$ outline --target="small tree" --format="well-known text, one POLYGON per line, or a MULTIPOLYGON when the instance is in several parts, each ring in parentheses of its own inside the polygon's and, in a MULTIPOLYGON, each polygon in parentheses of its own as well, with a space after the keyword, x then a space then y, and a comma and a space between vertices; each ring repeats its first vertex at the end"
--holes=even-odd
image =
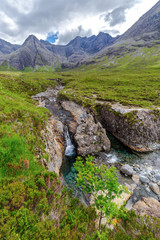
POLYGON ((118 216, 119 215, 119 211, 118 207, 113 201, 113 200, 121 195, 124 189, 124 186, 121 186, 118 182, 117 175, 117 171, 115 167, 108 168, 108 167, 102 164, 100 166, 96 165, 93 161, 95 157, 89 156, 88 156, 84 162, 81 157, 77 157, 77 161, 74 164, 75 169, 78 171, 77 178, 76 177, 77 182, 77 186, 81 186, 82 190, 86 193, 88 193, 92 195, 94 200, 95 205, 98 210, 100 210, 99 227, 99 232, 101 229, 101 222, 103 217, 105 216, 109 222, 114 218, 118 216))

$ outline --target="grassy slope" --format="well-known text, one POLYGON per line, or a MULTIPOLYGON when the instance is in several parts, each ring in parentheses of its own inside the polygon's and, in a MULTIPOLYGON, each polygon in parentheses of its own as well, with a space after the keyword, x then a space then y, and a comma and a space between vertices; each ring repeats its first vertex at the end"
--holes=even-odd
POLYGON ((106 56, 99 58, 94 59, 95 63, 94 64, 84 65, 77 69, 64 73, 66 85, 65 89, 61 92, 61 96, 81 102, 85 105, 89 104, 93 105, 96 100, 102 100, 112 102, 119 102, 125 105, 138 106, 146 108, 156 107, 160 107, 160 76, 159 72, 160 66, 160 61, 159 56, 160 50, 159 46, 158 46, 147 49, 145 48, 140 48, 132 53, 128 53, 122 57, 118 56, 109 58, 106 56))
POLYGON ((40 136, 41 129, 45 127, 45 123, 50 115, 47 109, 37 107, 35 101, 31 100, 31 96, 41 91, 45 91, 47 87, 54 87, 56 83, 57 75, 52 73, 28 73, 24 74, 17 72, 1 72, 0 77, 0 169, 0 239, 10 240, 31 239, 81 239, 93 234, 94 235, 92 239, 96 239, 95 234, 96 234, 95 223, 96 216, 94 208, 86 208, 76 200, 72 198, 66 189, 64 189, 56 174, 47 172, 41 165, 40 160, 41 157, 48 157, 44 150, 45 145, 40 136), (49 215, 52 211, 52 217, 49 215))

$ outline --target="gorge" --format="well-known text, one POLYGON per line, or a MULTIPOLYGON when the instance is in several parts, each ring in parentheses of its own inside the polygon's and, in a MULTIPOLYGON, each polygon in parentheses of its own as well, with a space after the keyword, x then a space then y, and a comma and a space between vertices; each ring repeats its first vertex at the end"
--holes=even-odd
MULTIPOLYGON (((38 101, 38 105, 48 108, 52 114, 49 128, 53 135, 45 134, 48 136, 46 146, 50 156, 49 161, 45 163, 50 171, 54 171, 59 175, 63 174, 64 180, 69 188, 73 190, 73 196, 78 198, 85 204, 89 204, 88 200, 82 191, 76 187, 76 172, 73 166, 76 155, 86 156, 89 154, 95 156, 95 163, 98 164, 102 163, 110 167, 114 165, 119 169, 118 178, 120 183, 128 187, 130 194, 126 195, 124 199, 127 203, 126 207, 129 209, 136 207, 136 203, 144 197, 148 199, 150 197, 159 200, 160 196, 159 188, 160 184, 160 149, 155 150, 152 152, 147 149, 140 151, 132 147, 128 148, 129 144, 126 147, 121 143, 112 136, 108 131, 112 132, 112 128, 107 127, 107 135, 106 134, 106 130, 103 128, 96 115, 92 116, 93 112, 89 109, 83 107, 73 102, 59 99, 58 94, 63 88, 62 86, 58 86, 54 89, 49 89, 45 92, 36 95, 32 98, 38 101), (55 128, 55 122, 62 126, 60 128, 55 128), (56 140, 52 142, 51 135, 56 140), (107 136, 108 134, 110 141, 107 136), (110 143, 112 147, 110 148, 110 143)), ((139 138, 139 136, 131 135, 132 129, 137 129, 142 126, 141 122, 135 121, 135 125, 133 125, 133 121, 129 122, 131 126, 130 130, 130 135, 127 132, 127 128, 124 123, 120 120, 116 120, 116 125, 118 129, 123 125, 125 136, 132 136, 132 142, 143 143, 139 138)), ((113 117, 110 121, 110 110, 109 113, 101 114, 102 118, 99 119, 105 128, 107 123, 108 125, 113 124, 113 117)), ((129 110, 133 112, 132 116, 136 117, 135 108, 129 110)), ((148 135, 147 134, 146 130, 144 129, 144 136, 148 135)), ((118 130, 122 139, 122 131, 118 130)), ((155 214, 150 209, 150 215, 155 214)), ((150 138, 152 139, 152 134, 149 134, 150 138)), ((155 131, 157 129, 153 127, 155 131)), ((113 107, 115 109, 114 104, 113 107)))

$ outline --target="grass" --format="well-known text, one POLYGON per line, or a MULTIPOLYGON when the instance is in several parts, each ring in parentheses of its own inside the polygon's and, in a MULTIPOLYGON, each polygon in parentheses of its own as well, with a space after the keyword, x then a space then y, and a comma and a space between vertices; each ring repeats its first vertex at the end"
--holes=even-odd
POLYGON ((0 152, 1 164, 3 161, 3 165, 0 164, 0 179, 6 176, 18 175, 22 173, 24 174, 30 174, 37 170, 42 168, 40 161, 45 155, 45 145, 41 138, 40 133, 41 129, 45 128, 45 123, 48 119, 50 115, 49 111, 47 109, 38 107, 36 106, 36 102, 31 99, 31 96, 37 93, 44 91, 49 87, 54 87, 56 84, 56 76, 50 73, 46 74, 42 73, 28 73, 24 74, 19 72, 1 72, 0 77, 0 146, 0 152), (23 162, 26 158, 29 163, 29 168, 25 168, 25 166, 23 166, 23 162), (21 147, 21 152, 15 151, 17 146, 21 147), (36 158, 40 154, 40 159, 36 158))
MULTIPOLYGON (((150 53, 143 49, 140 50, 140 55, 133 53, 128 53, 123 57, 111 59, 105 56, 102 58, 96 59, 94 64, 85 65, 73 70, 69 70, 58 72, 45 72, 45 67, 38 70, 42 72, 34 72, 27 68, 25 72, 9 72, 1 71, 0 76, 0 185, 0 239, 55 239, 111 239, 159 239, 159 220, 151 218, 138 217, 132 213, 128 213, 128 216, 112 231, 104 228, 100 237, 96 231, 95 226, 96 215, 94 210, 90 208, 86 208, 67 196, 60 197, 65 193, 59 181, 54 173, 50 174, 44 170, 41 164, 41 158, 47 158, 45 151, 45 144, 42 140, 40 132, 44 127, 50 115, 48 109, 37 107, 36 102, 32 100, 31 96, 44 91, 49 87, 53 87, 60 82, 65 86, 59 95, 62 98, 73 100, 86 106, 95 106, 99 100, 102 104, 118 102, 128 106, 136 106, 146 108, 153 108, 156 119, 159 118, 159 111, 155 109, 160 106, 160 80, 159 71, 160 63, 158 57, 154 56, 156 51, 155 49, 150 48, 150 53), (53 208, 52 216, 56 212, 58 219, 51 219, 49 214, 53 208), (140 57, 143 51, 143 59, 140 57), (138 228, 138 233, 134 230, 138 228)), ((6 69, 2 66, 1 70, 6 69)), ((157 53, 159 49, 157 46, 157 53)))
POLYGON ((93 105, 97 99, 99 101, 110 102, 118 102, 124 105, 135 106, 146 108, 156 107, 160 106, 160 82, 159 69, 152 68, 148 69, 135 70, 115 68, 98 69, 88 69, 84 71, 83 68, 65 73, 64 74, 65 78, 64 83, 65 81, 66 86, 60 93, 61 97, 63 97, 80 102, 85 105, 93 105))

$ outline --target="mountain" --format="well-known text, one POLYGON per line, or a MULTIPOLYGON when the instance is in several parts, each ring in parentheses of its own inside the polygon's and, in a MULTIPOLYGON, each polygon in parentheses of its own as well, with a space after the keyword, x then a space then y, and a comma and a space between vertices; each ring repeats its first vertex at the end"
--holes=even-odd
POLYGON ((53 52, 55 54, 59 55, 60 58, 61 56, 62 63, 65 59, 65 61, 72 62, 79 61, 88 57, 95 54, 105 47, 112 44, 115 40, 115 38, 112 38, 109 34, 100 32, 97 36, 94 35, 88 38, 86 37, 82 37, 78 36, 74 39, 70 41, 67 45, 64 46, 51 44, 50 43, 46 41, 40 40, 43 45, 49 50, 53 52))
POLYGON ((12 44, 2 39, 0 39, 0 53, 3 54, 9 54, 17 50, 20 46, 21 45, 12 44))
POLYGON ((4 62, 8 65, 10 65, 15 68, 20 70, 24 70, 25 67, 33 67, 33 68, 37 65, 43 66, 44 65, 50 65, 57 60, 58 57, 56 56, 50 51, 46 48, 44 46, 35 36, 31 35, 25 40, 25 41, 21 47, 17 50, 8 55, 0 56, 0 64, 3 64, 4 66, 4 62))
POLYGON ((38 65, 40 66, 47 65, 55 65, 60 62, 65 64, 68 63, 74 64, 90 57, 98 52, 105 47, 113 43, 115 39, 110 36, 109 34, 105 33, 99 33, 98 36, 93 36, 88 38, 86 37, 77 37, 64 46, 51 44, 48 41, 38 40, 35 36, 31 35, 26 39, 22 46, 13 46, 11 51, 8 46, 8 51, 3 51, 0 56, 0 65, 7 66, 7 67, 11 66, 20 70, 24 70, 25 67, 34 67, 38 65))
MULTIPOLYGON (((86 64, 93 63, 99 61, 104 57, 107 56, 107 59, 110 59, 112 64, 119 62, 118 58, 119 59, 129 54, 131 57, 131 61, 138 56, 142 59, 146 55, 143 54, 144 48, 148 49, 160 43, 160 1, 158 1, 156 5, 152 8, 145 14, 128 30, 122 35, 115 38, 106 33, 100 33, 96 36, 94 35, 90 37, 82 37, 78 36, 66 45, 55 45, 43 40, 38 40, 35 36, 31 35, 26 39, 22 46, 13 45, 4 41, 5 40, 0 40, 0 65, 7 66, 7 67, 11 66, 20 70, 24 70, 24 68, 29 67, 35 68, 38 64, 39 66, 48 65, 56 66, 60 64, 63 67, 73 67, 78 66, 82 64, 86 64)), ((149 57, 157 56, 157 49, 152 51, 154 53, 149 57)))
POLYGON ((153 7, 138 20, 135 24, 120 37, 120 40, 126 40, 130 38, 139 39, 149 40, 152 39, 158 39, 160 36, 160 1, 158 1, 153 7))

